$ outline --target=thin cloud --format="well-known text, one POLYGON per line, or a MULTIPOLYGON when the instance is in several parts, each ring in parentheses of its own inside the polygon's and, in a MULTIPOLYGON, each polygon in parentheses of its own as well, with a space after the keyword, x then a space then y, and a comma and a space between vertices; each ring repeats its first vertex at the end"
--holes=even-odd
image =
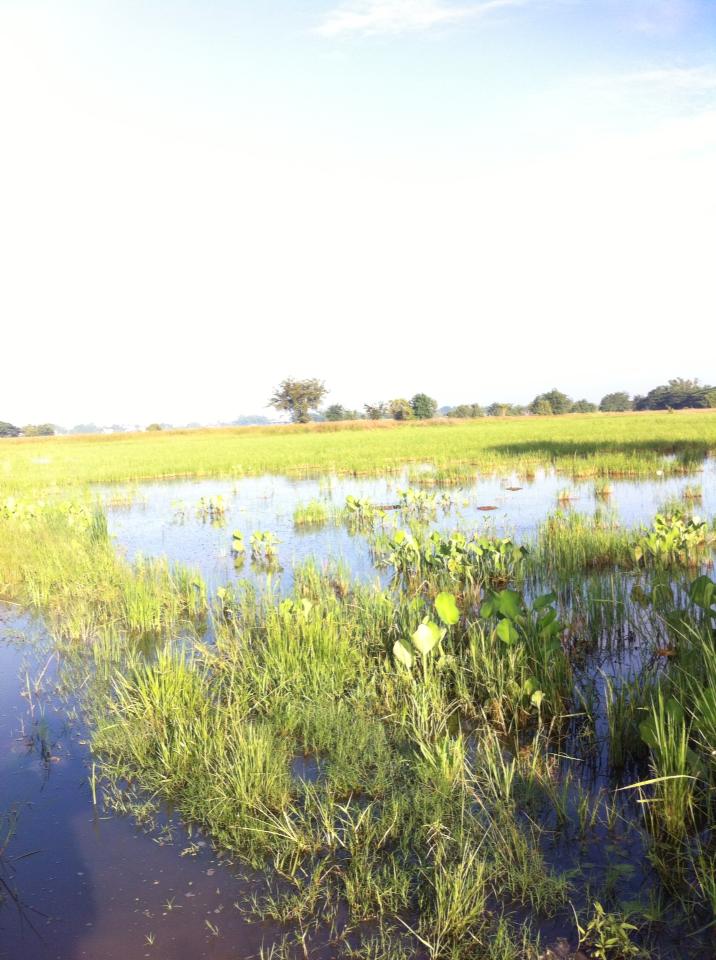
MULTIPOLYGON (((675 33, 681 30, 693 17, 696 9, 696 5, 693 0, 631 0, 630 4, 626 9, 636 30, 649 34, 675 33)), ((617 0, 620 4, 624 0, 617 0)))
POLYGON ((594 90, 611 91, 621 96, 630 94, 650 97, 661 96, 695 104, 711 103, 716 92, 716 67, 709 65, 687 67, 673 66, 656 66, 627 72, 583 77, 578 82, 594 90))
POLYGON ((329 12, 317 29, 318 34, 329 37, 351 34, 373 35, 386 34, 396 34, 410 31, 425 30, 437 25, 482 17, 500 9, 524 5, 529 0, 486 0, 480 3, 455 4, 441 0, 348 0, 329 12))
POLYGON ((661 86, 690 91, 704 91, 716 90, 716 68, 709 66, 683 68, 675 67, 638 71, 631 73, 624 74, 614 79, 619 83, 636 86, 641 85, 661 86))

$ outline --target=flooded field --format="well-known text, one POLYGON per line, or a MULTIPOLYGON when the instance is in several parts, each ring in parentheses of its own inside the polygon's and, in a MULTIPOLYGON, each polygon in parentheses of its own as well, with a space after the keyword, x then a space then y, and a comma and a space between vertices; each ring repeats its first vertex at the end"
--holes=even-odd
MULTIPOLYGON (((712 574, 713 538, 707 531, 687 559, 650 562, 648 533, 658 513, 712 526, 716 510, 716 463, 710 459, 699 472, 641 480, 569 481, 548 471, 462 478, 445 486, 419 465, 382 479, 253 477, 108 486, 92 491, 104 504, 111 549, 136 566, 158 557, 190 570, 179 588, 189 596, 169 633, 180 640, 180 660, 167 659, 164 628, 141 630, 117 660, 68 641, 95 628, 58 629, 58 621, 5 604, 0 611, 0 954, 3 960, 80 960, 149 957, 184 960, 304 956, 513 958, 585 956, 616 936, 605 956, 714 957, 716 888, 708 702, 668 672, 695 670, 696 630, 710 629, 709 616, 691 602, 695 622, 680 633, 673 616, 688 604, 688 585, 701 573, 712 574), (154 745, 132 743, 140 728, 142 683, 182 673, 187 662, 211 686, 203 671, 229 674, 245 726, 266 742, 245 741, 274 785, 270 798, 252 785, 234 813, 222 789, 195 795, 187 780, 162 773, 154 745), (670 705, 687 690, 692 744, 677 766, 652 724, 665 711, 664 733, 677 741, 684 714, 670 705), (507 545, 489 561, 467 549, 454 533, 507 545), (318 615, 335 648, 329 670, 321 662, 318 615), (307 662, 282 646, 283 631, 314 652, 307 662), (291 705, 293 679, 300 678, 308 705, 298 715, 291 705), (414 821, 399 829, 405 791, 419 808, 414 821), (420 647, 419 623, 448 635, 420 647), (112 691, 117 667, 137 684, 112 691), (572 550, 579 537, 589 541, 577 560, 572 550), (487 866, 476 867, 484 833, 487 866), (458 875, 457 888, 442 887, 446 874, 458 875), (324 714, 309 712, 327 691, 324 714), (673 809, 670 824, 649 813, 673 809)), ((227 689, 223 682, 208 694, 207 723, 223 724, 227 689)), ((234 769, 222 744, 207 770, 234 769)), ((169 740, 156 750, 184 750, 169 740)))
MULTIPOLYGON (((313 480, 294 480, 275 475, 231 481, 206 480, 156 483, 104 489, 108 507, 110 532, 128 556, 163 556, 197 570, 215 588, 242 576, 263 583, 266 571, 253 569, 249 560, 237 569, 231 554, 231 533, 240 530, 247 545, 252 532, 270 530, 278 539, 279 570, 274 577, 283 592, 291 588, 293 567, 309 558, 321 563, 344 561, 351 575, 369 581, 377 576, 365 535, 331 519, 331 510, 342 510, 349 495, 380 505, 399 506, 401 490, 416 489, 415 478, 431 478, 430 468, 406 470, 385 480, 329 477, 313 480), (325 522, 303 526, 294 524, 294 511, 303 504, 318 501, 330 508, 325 522), (202 502, 220 501, 221 509, 213 518, 209 507, 202 509, 202 502)), ((595 495, 595 481, 571 482, 553 473, 537 470, 532 478, 516 475, 490 476, 438 488, 424 483, 416 487, 436 497, 436 510, 430 527, 446 532, 456 529, 513 537, 517 543, 533 538, 541 521, 560 508, 591 516, 598 508, 614 515, 625 526, 649 525, 662 504, 679 497, 696 483, 702 487, 696 510, 705 517, 716 516, 716 462, 710 461, 694 476, 659 478, 647 481, 611 480, 606 498, 595 495), (561 492, 569 493, 570 500, 559 502, 561 492)))

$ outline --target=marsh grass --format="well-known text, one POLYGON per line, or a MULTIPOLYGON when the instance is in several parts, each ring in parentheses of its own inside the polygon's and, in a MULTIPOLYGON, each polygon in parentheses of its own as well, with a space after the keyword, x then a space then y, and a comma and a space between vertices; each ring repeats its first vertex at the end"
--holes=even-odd
POLYGON ((56 637, 89 641, 110 625, 137 637, 152 633, 165 633, 174 628, 201 626, 207 607, 206 587, 198 575, 184 568, 170 566, 164 559, 141 559, 131 564, 118 556, 108 535, 105 516, 95 505, 65 503, 45 508, 35 515, 17 514, 5 519, 0 540, 0 597, 19 600, 45 614, 56 637))
POLYGON ((297 505, 293 513, 293 522, 295 527, 317 527, 322 526, 329 520, 329 511, 328 507, 324 502, 317 500, 313 500, 308 503, 297 505))
POLYGON ((633 551, 635 537, 634 533, 621 527, 614 516, 599 510, 591 517, 581 513, 559 511, 546 519, 538 528, 535 549, 531 558, 533 568, 543 574, 552 575, 559 578, 569 577, 582 572, 634 567, 633 551))
MULTIPOLYGON (((550 916, 571 924, 570 900, 576 904, 588 944, 619 934, 620 915, 604 897, 604 916, 595 911, 592 876, 613 899, 624 875, 613 857, 575 872, 603 840, 634 832, 684 919, 712 923, 716 886, 713 855, 716 656, 707 585, 691 596, 674 586, 689 569, 682 555, 637 557, 634 549, 651 535, 669 537, 672 529, 623 530, 608 513, 559 512, 546 520, 529 552, 510 540, 431 533, 427 526, 442 510, 439 491, 409 490, 399 504, 347 503, 345 514, 399 573, 388 588, 352 582, 344 571, 298 567, 289 598, 239 583, 222 587, 212 599, 198 575, 160 560, 126 561, 113 550, 104 513, 86 492, 69 499, 48 490, 3 497, 0 521, 0 593, 43 614, 51 627, 91 725, 97 792, 107 805, 152 823, 159 803, 169 801, 192 830, 204 830, 216 845, 269 874, 271 894, 250 906, 257 914, 296 926, 293 935, 270 948, 276 957, 310 949, 310 932, 327 925, 346 956, 518 959, 538 955, 538 940, 529 923, 550 916), (570 864, 549 860, 557 839, 580 841, 570 864), (611 779, 588 779, 604 748, 611 779), (299 761, 314 774, 295 775, 299 761)), ((578 420, 552 425, 552 441, 535 422, 536 447, 519 426, 498 425, 479 435, 450 426, 364 431, 283 430, 256 434, 172 435, 150 442, 129 437, 126 463, 119 465, 110 443, 63 443, 47 477, 62 478, 64 455, 78 456, 77 478, 166 467, 240 474, 280 464, 289 473, 326 468, 367 472, 408 457, 423 463, 428 446, 437 471, 450 468, 452 443, 465 441, 467 457, 528 473, 542 457, 574 478, 693 470, 706 440, 693 437, 712 421, 678 417, 680 440, 657 418, 614 420, 610 440, 573 452, 578 420), (616 424, 632 438, 618 443, 616 424)), ((276 561, 276 537, 260 530, 249 541, 257 563, 268 568, 276 561)), ((19 443, 3 482, 22 489, 24 445, 19 443)), ((234 556, 244 556, 243 538, 232 537, 234 556)))
POLYGON ((100 483, 215 476, 236 477, 277 472, 294 476, 314 476, 329 472, 358 475, 378 475, 410 463, 433 463, 436 470, 474 467, 482 472, 516 472, 526 476, 538 465, 549 466, 576 479, 611 477, 655 477, 693 473, 710 451, 716 450, 716 414, 712 411, 692 411, 673 416, 661 413, 569 416, 554 418, 486 418, 465 424, 447 420, 406 423, 386 421, 202 430, 179 430, 137 434, 0 439, 0 455, 4 463, 0 492, 24 492, 38 488, 64 490, 100 483))

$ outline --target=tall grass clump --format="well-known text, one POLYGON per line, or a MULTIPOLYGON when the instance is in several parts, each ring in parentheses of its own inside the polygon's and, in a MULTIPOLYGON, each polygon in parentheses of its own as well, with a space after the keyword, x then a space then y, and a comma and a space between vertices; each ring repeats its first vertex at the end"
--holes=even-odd
POLYGON ((633 552, 635 538, 633 533, 622 528, 611 515, 598 510, 592 517, 573 511, 566 512, 558 511, 543 522, 538 528, 535 548, 530 559, 530 566, 539 573, 561 577, 569 577, 584 571, 598 571, 616 567, 627 568, 634 565, 633 552))
POLYGON ((294 526, 299 527, 316 527, 324 525, 327 521, 329 515, 328 508, 325 503, 317 500, 313 500, 306 504, 298 504, 294 510, 293 517, 294 526))
POLYGON ((20 601, 44 614, 56 636, 68 639, 89 640, 108 627, 137 636, 200 623, 207 610, 206 587, 199 576, 182 568, 170 566, 165 559, 137 559, 133 564, 118 556, 108 535, 106 519, 102 509, 90 502, 71 501, 43 504, 41 508, 17 510, 0 518, 0 598, 20 601))

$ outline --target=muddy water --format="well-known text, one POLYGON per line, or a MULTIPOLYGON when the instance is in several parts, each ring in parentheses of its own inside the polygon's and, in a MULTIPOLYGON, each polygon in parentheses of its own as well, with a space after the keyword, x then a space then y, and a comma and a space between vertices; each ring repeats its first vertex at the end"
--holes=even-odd
MULTIPOLYGON (((105 812, 93 805, 90 758, 81 721, 71 697, 56 695, 62 672, 41 627, 11 606, 0 608, 0 812, 13 811, 18 816, 0 868, 7 895, 0 911, 0 959, 5 960, 130 960, 146 957, 167 960, 239 960, 258 955, 261 944, 275 941, 281 932, 270 924, 247 922, 239 907, 255 889, 261 878, 239 876, 236 868, 222 862, 201 837, 189 837, 167 811, 154 829, 137 826, 130 818, 105 812)), ((383 480, 292 481, 274 476, 230 482, 210 481, 145 485, 134 489, 128 506, 109 508, 110 529, 118 548, 130 556, 161 556, 197 568, 213 587, 245 577, 264 586, 267 575, 247 561, 238 572, 230 553, 231 531, 241 529, 247 542, 255 530, 269 530, 278 535, 281 570, 271 580, 281 590, 290 589, 293 566, 312 556, 319 564, 340 559, 355 577, 372 580, 383 575, 373 567, 366 539, 330 522, 320 529, 295 530, 293 508, 314 498, 341 508, 348 493, 386 504, 397 502, 399 489, 409 486, 405 477, 383 480), (227 511, 221 523, 208 522, 196 513, 201 498, 222 496, 227 511)), ((564 480, 545 473, 529 483, 514 477, 479 479, 475 485, 448 490, 454 504, 438 514, 435 526, 444 530, 488 528, 524 540, 556 505, 558 491, 567 485, 564 480)), ((664 500, 678 495, 688 483, 701 482, 705 492, 698 512, 711 518, 716 512, 716 465, 710 463, 701 477, 637 483, 616 481, 609 505, 625 524, 647 523, 664 500)), ((570 508, 591 513, 596 505, 592 484, 572 485, 578 497, 570 508)))

